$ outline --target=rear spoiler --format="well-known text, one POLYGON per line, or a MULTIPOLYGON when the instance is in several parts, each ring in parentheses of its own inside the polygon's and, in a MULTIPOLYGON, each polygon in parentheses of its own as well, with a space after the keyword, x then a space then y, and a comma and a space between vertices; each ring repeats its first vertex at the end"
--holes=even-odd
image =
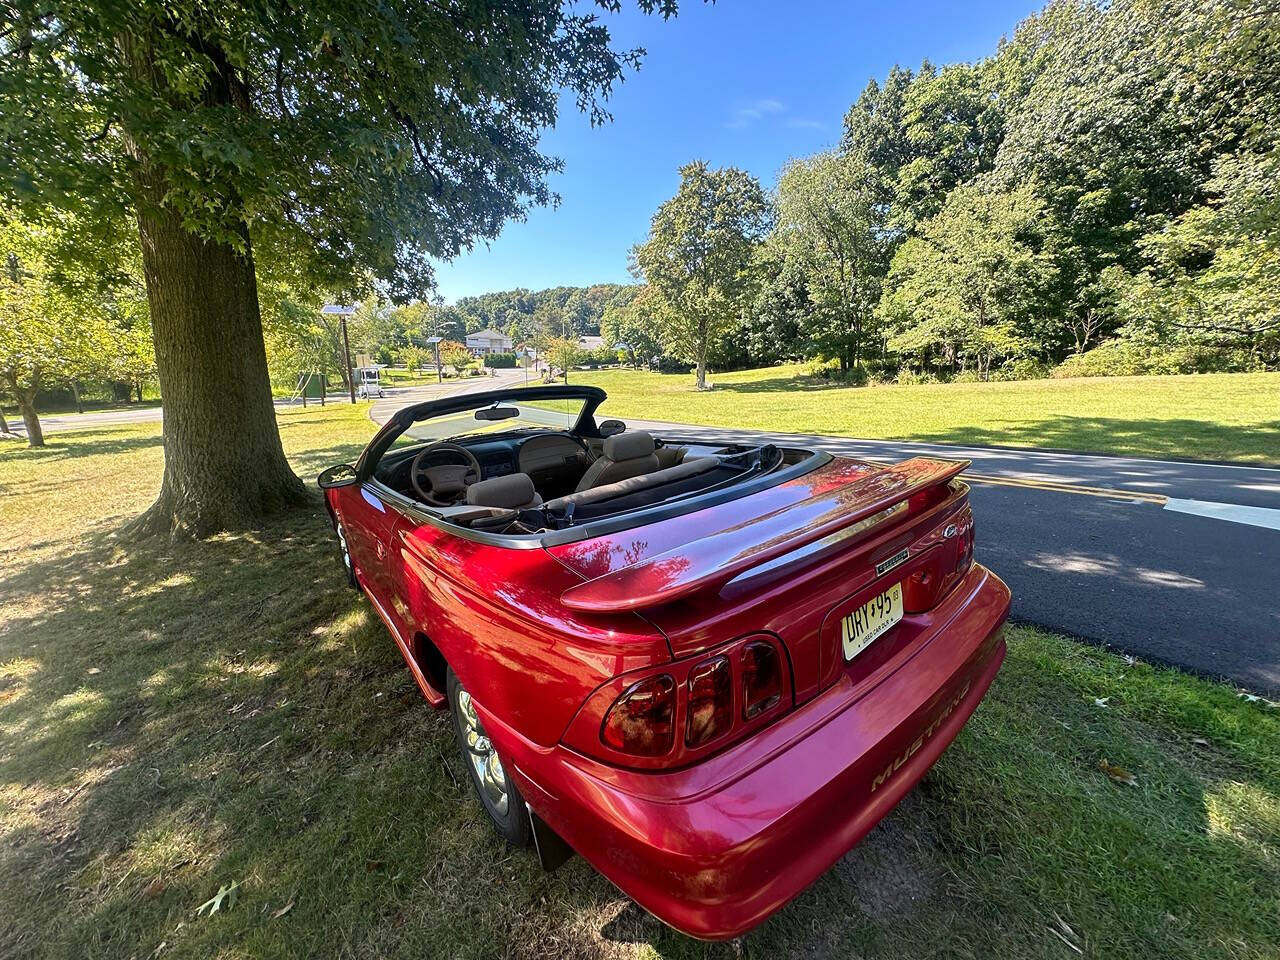
POLYGON ((947 461, 925 458, 914 458, 882 468, 851 482, 731 528, 711 537, 690 543, 569 588, 560 597, 569 608, 600 613, 626 612, 665 604, 713 586, 720 586, 744 571, 776 559, 876 515, 927 488, 948 482, 969 467, 970 461, 947 461))

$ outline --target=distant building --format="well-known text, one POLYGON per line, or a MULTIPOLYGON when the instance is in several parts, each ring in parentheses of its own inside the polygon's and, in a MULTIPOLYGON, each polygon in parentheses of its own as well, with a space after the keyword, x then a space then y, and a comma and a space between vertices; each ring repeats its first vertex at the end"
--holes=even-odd
POLYGON ((497 330, 489 328, 467 335, 465 343, 466 347, 474 353, 481 356, 493 353, 507 353, 512 352, 513 342, 511 338, 497 330))
POLYGON ((579 338, 579 346, 585 350, 592 351, 599 349, 605 346, 605 337, 596 335, 584 335, 579 338))

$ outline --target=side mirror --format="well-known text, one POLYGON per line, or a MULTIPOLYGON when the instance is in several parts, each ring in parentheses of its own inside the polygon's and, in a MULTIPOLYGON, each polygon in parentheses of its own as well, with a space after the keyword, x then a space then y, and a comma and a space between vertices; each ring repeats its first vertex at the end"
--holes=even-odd
POLYGON ((626 430, 626 426, 621 420, 611 419, 602 422, 598 428, 599 435, 603 438, 605 438, 622 433, 626 430))
POLYGON ((349 464, 340 464, 328 468, 321 472, 317 480, 319 488, 326 489, 350 486, 357 482, 358 475, 355 467, 349 464))

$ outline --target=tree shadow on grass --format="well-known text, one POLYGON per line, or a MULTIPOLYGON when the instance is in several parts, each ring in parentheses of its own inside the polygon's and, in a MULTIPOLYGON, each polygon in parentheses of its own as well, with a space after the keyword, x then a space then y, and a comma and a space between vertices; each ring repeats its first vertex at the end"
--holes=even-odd
MULTIPOLYGON (((511 851, 491 833, 455 753, 447 718, 426 708, 382 625, 362 597, 346 588, 323 510, 282 515, 254 533, 162 548, 127 549, 112 535, 97 535, 59 556, 7 573, 0 587, 0 785, 5 811, 0 857, 0 940, 13 957, 142 957, 202 957, 233 951, 248 956, 627 956, 643 950, 676 957, 735 956, 735 948, 690 942, 633 907, 580 859, 546 876, 530 852, 511 851), (195 908, 232 883, 238 900, 212 916, 195 908)), ((1025 657, 1013 659, 989 701, 928 780, 872 836, 742 944, 747 956, 936 955, 939 942, 979 955, 1042 955, 1060 947, 1043 929, 1057 910, 1107 956, 1146 955, 1165 911, 1179 918, 1158 940, 1170 954, 1195 955, 1231 939, 1262 950, 1276 920, 1261 909, 1241 923, 1230 908, 1277 879, 1261 844, 1210 829, 1205 815, 1220 785, 1271 783, 1228 757, 1139 752, 1160 739, 1089 705, 1077 688, 1025 657), (1139 772, 1146 791, 1115 786, 1096 772, 1098 753, 1139 772), (1154 838, 1144 825, 1155 816, 1169 822, 1154 838)))
POLYGON ((15 458, 30 462, 47 462, 91 456, 102 456, 163 446, 163 440, 159 432, 141 435, 134 433, 120 437, 121 430, 109 431, 83 431, 72 433, 53 434, 46 437, 44 447, 12 446, 0 446, 0 453, 15 453, 15 458))
POLYGON ((748 394, 782 392, 792 393, 799 392, 817 392, 850 388, 854 384, 803 374, 787 374, 780 372, 775 376, 763 379, 739 382, 718 380, 714 375, 709 375, 716 392, 748 394))

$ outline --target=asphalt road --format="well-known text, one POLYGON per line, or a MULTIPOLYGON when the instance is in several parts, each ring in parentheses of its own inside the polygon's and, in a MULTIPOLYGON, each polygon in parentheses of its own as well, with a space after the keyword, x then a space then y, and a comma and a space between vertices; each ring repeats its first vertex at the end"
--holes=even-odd
MULTIPOLYGON (((158 406, 121 407, 83 413, 52 413, 39 415, 43 431, 47 435, 61 432, 90 430, 135 423, 160 422, 163 418, 162 407, 158 406)), ((373 402, 374 408, 383 402, 393 404, 392 410, 409 403, 453 393, 473 392, 491 389, 523 381, 523 370, 499 370, 496 376, 447 381, 439 385, 432 384, 420 387, 388 388, 386 399, 373 402)), ((21 418, 9 414, 8 427, 19 435, 26 435, 21 418)), ((329 395, 327 402, 331 404, 349 403, 348 394, 339 392, 329 395)), ((278 399, 274 404, 279 408, 300 406, 300 401, 291 402, 278 399)), ((369 404, 367 400, 357 400, 361 404, 369 404)))

